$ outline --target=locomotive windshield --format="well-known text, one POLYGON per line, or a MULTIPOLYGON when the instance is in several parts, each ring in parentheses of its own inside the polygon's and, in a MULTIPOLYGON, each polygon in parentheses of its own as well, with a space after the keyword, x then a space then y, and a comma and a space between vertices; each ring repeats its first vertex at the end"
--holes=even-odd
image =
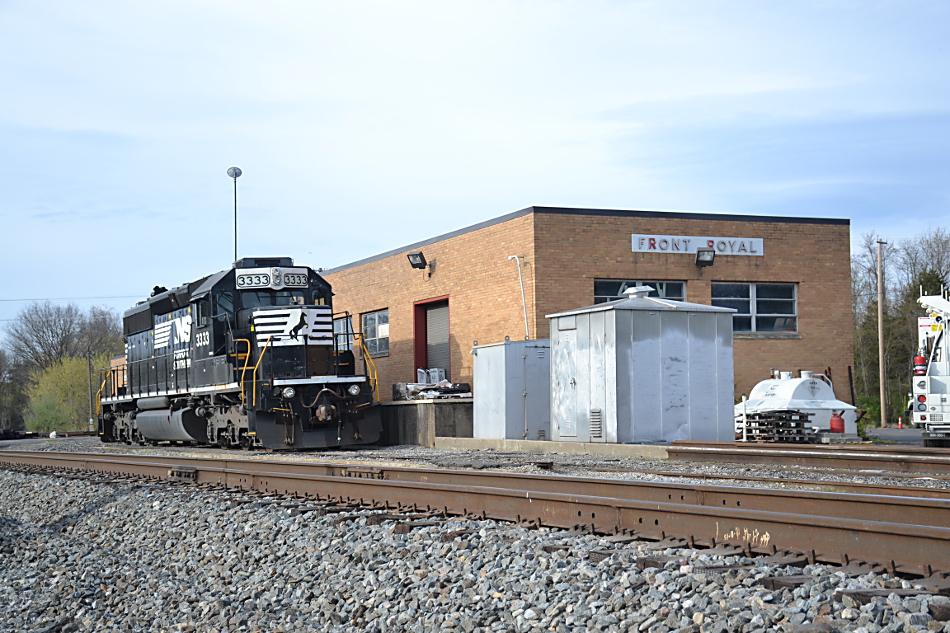
POLYGON ((308 292, 302 289, 300 290, 287 290, 273 291, 269 290, 253 291, 242 291, 241 298, 243 309, 272 306, 302 305, 306 305, 308 292))

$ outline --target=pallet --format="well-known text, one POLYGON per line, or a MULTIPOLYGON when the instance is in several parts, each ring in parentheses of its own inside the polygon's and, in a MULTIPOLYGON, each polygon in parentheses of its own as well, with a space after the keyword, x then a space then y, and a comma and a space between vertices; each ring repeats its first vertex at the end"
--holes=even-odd
POLYGON ((754 413, 746 415, 745 433, 746 441, 752 443, 778 442, 783 443, 810 443, 814 441, 815 433, 809 427, 809 418, 814 414, 793 410, 762 413, 754 413))

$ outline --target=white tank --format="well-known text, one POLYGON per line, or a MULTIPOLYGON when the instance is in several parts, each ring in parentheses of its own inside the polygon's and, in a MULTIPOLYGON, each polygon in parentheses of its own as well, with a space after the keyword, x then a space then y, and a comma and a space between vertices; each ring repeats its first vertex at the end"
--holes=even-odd
POLYGON ((744 406, 746 413, 763 413, 775 411, 796 410, 812 414, 809 425, 815 428, 829 429, 832 412, 840 412, 845 423, 845 433, 857 433, 856 422, 856 407, 837 399, 832 386, 824 375, 803 370, 801 378, 793 378, 791 372, 779 372, 780 378, 761 381, 752 390, 747 401, 734 405, 737 424, 741 421, 744 406))

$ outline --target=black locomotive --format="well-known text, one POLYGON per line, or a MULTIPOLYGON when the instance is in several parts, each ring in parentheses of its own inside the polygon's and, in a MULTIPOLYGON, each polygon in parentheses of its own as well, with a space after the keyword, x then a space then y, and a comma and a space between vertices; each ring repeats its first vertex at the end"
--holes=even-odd
POLYGON ((375 443, 382 433, 374 368, 360 337, 352 332, 349 315, 333 315, 331 286, 309 267, 294 266, 291 258, 245 258, 235 262, 232 268, 170 290, 156 287, 151 297, 125 312, 123 321, 126 355, 113 360, 104 377, 100 401, 99 436, 103 442, 212 444, 227 447, 282 449, 306 449, 375 443), (353 346, 360 353, 369 372, 357 373, 353 346))

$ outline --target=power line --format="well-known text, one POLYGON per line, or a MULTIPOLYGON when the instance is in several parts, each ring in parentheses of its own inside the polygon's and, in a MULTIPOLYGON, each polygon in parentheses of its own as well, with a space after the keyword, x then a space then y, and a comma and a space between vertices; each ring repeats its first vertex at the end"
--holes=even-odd
POLYGON ((120 296, 109 296, 87 297, 69 297, 47 298, 32 298, 12 299, 0 298, 0 302, 24 302, 47 301, 84 300, 120 299, 130 299, 139 297, 142 295, 124 295, 120 296))

